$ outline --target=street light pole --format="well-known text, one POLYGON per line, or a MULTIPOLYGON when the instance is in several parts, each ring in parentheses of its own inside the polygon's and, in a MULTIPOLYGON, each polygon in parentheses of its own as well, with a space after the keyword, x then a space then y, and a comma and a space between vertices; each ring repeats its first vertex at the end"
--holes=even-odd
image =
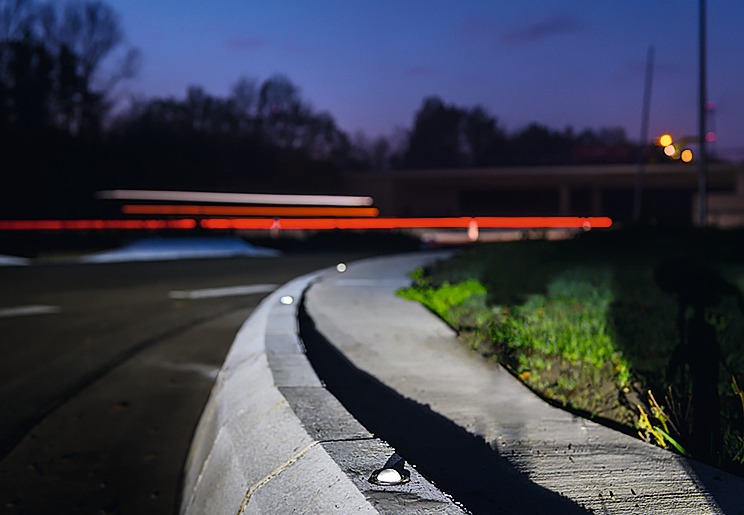
POLYGON ((707 210, 706 187, 707 164, 706 133, 706 105, 707 101, 706 80, 706 0, 699 0, 699 116, 699 160, 698 183, 699 226, 704 227, 707 223, 707 210))
POLYGON ((634 195, 633 212, 633 218, 635 223, 640 223, 642 215, 642 207, 643 185, 645 170, 645 158, 644 151, 647 144, 651 94, 653 78, 654 54, 654 46, 649 46, 647 54, 645 82, 642 109, 642 117, 640 141, 638 152, 638 168, 634 195))

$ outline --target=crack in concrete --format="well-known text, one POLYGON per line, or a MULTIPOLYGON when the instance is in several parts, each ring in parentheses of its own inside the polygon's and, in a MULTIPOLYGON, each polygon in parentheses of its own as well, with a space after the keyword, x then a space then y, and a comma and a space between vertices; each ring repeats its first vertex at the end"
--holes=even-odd
POLYGON ((313 441, 304 447, 282 464, 273 470, 263 478, 249 488, 244 497, 237 512, 237 515, 243 515, 252 495, 259 489, 292 465, 300 459, 305 454, 321 442, 313 441))

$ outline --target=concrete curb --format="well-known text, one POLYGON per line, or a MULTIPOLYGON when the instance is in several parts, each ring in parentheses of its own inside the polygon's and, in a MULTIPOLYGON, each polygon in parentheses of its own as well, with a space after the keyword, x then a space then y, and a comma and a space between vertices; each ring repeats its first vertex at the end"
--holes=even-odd
MULTIPOLYGON (((343 277, 328 278, 313 284, 306 294, 307 313, 315 330, 360 372, 335 381, 332 376, 344 365, 338 362, 320 372, 332 390, 367 427, 379 433, 434 482, 476 513, 573 513, 744 514, 744 480, 549 405, 499 365, 484 359, 461 344, 455 332, 420 304, 395 297, 395 290, 407 283, 407 272, 423 263, 424 253, 361 261, 351 265, 343 277), (397 424, 386 424, 375 416, 375 402, 385 394, 381 387, 368 396, 360 387, 366 374, 395 395, 387 395, 383 409, 396 414, 397 424), (481 439, 485 445, 472 449, 473 437, 481 439), (448 423, 463 430, 457 434, 448 423)), ((312 357, 314 348, 309 332, 303 331, 312 357)), ((320 371, 325 361, 316 362, 320 371)))
POLYGON ((371 475, 385 465, 396 452, 389 445, 373 436, 325 389, 305 356, 304 347, 298 335, 297 316, 304 290, 325 274, 337 274, 330 269, 299 277, 281 287, 265 299, 241 328, 221 370, 197 428, 186 464, 181 509, 181 514, 227 513, 463 513, 455 503, 413 469, 409 470, 410 482, 394 486, 378 486, 368 482, 371 475))
MULTIPOLYGON (((395 434, 376 428, 453 495, 476 495, 468 501, 508 513, 592 512, 597 513, 744 513, 741 497, 744 480, 575 416, 546 404, 500 367, 494 367, 456 343, 454 334, 419 305, 390 297, 407 279, 404 271, 429 260, 438 254, 417 253, 361 260, 342 275, 332 268, 297 278, 267 297, 242 327, 220 373, 194 437, 186 468, 181 513, 464 513, 462 508, 410 466, 410 483, 382 487, 369 482, 371 475, 396 456, 394 448, 374 436, 324 387, 309 362, 297 331, 300 316, 311 317, 314 326, 350 363, 406 401, 418 405, 419 419, 394 424, 395 434), (488 447, 489 462, 478 465, 479 453, 459 454, 474 436, 488 447), (459 429, 434 442, 424 438, 442 418, 459 429), (455 489, 449 479, 456 464, 464 464, 455 489), (308 311, 299 311, 307 296, 308 311), (293 303, 280 302, 290 296, 293 303)), ((360 398, 360 376, 344 383, 352 400, 360 398)), ((381 399, 379 389, 355 414, 366 421, 363 411, 381 399)), ((313 338, 306 332, 308 348, 313 356, 313 338)), ((323 374, 332 387, 331 374, 323 374)))

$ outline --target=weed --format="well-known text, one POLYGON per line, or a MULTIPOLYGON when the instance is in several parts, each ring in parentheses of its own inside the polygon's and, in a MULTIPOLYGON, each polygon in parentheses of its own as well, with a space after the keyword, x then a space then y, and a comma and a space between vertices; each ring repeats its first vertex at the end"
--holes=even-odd
MULTIPOLYGON (((688 441, 696 422, 692 407, 689 363, 684 366, 673 391, 668 366, 681 340, 679 320, 681 298, 660 287, 656 280, 659 264, 678 257, 697 261, 719 274, 723 296, 710 303, 704 317, 721 349, 721 369, 734 378, 728 384, 722 373, 718 385, 725 464, 744 466, 744 395, 735 378, 744 376, 744 297, 736 292, 744 290, 744 233, 704 231, 643 231, 593 232, 564 242, 530 241, 476 245, 463 252, 412 274, 413 285, 398 295, 422 303, 457 330, 464 342, 487 358, 497 360, 535 391, 564 404, 639 430, 639 436, 655 444, 685 454, 695 449, 688 441), (666 391, 662 404, 656 401, 651 391, 666 391), (644 390, 649 398, 641 399, 644 390)), ((699 287, 682 274, 675 278, 677 288, 699 287)))
MULTIPOLYGON (((724 440, 732 462, 742 465, 744 465, 744 435, 729 431, 725 433, 724 440)), ((736 380, 736 377, 732 375, 732 388, 733 392, 738 398, 741 404, 741 414, 744 414, 744 392, 739 386, 736 380)))
POLYGON ((649 390, 648 395, 650 410, 650 417, 640 404, 637 406, 640 414, 637 425, 640 438, 650 443, 652 436, 655 443, 661 447, 666 448, 670 445, 682 455, 689 456, 689 454, 681 444, 671 434, 674 432, 677 436, 679 433, 662 406, 655 399, 652 392, 649 390), (656 423, 652 423, 652 418, 656 423))
MULTIPOLYGON (((453 284, 445 281, 440 287, 430 287, 426 281, 406 289, 399 290, 398 295, 405 299, 418 301, 419 302, 441 317, 446 320, 450 320, 450 310, 456 306, 460 306, 473 296, 484 296, 486 292, 485 288, 476 280, 472 279, 461 283, 453 284)), ((413 278, 421 274, 418 272, 414 272, 413 278)))

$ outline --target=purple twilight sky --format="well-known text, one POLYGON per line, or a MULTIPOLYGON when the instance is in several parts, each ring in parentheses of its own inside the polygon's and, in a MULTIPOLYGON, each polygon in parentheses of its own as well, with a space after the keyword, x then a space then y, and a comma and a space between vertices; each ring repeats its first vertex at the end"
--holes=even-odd
MULTIPOLYGON (((434 95, 461 107, 484 106, 509 133, 536 121, 557 130, 570 126, 576 129, 622 126, 631 140, 639 140, 647 51, 653 45, 655 55, 649 138, 667 131, 678 137, 697 134, 698 62, 698 0, 563 0, 525 0, 518 2, 499 0, 262 0, 107 0, 120 17, 127 44, 141 49, 143 60, 138 76, 125 87, 133 95, 183 98, 189 85, 200 86, 213 95, 226 96, 241 76, 261 82, 275 74, 284 74, 301 89, 302 98, 317 111, 327 111, 350 136, 360 131, 370 137, 391 135, 397 128, 409 129, 424 97, 434 95)), ((708 122, 719 138, 712 149, 722 155, 744 161, 744 0, 708 0, 708 99, 716 103, 708 122)))

